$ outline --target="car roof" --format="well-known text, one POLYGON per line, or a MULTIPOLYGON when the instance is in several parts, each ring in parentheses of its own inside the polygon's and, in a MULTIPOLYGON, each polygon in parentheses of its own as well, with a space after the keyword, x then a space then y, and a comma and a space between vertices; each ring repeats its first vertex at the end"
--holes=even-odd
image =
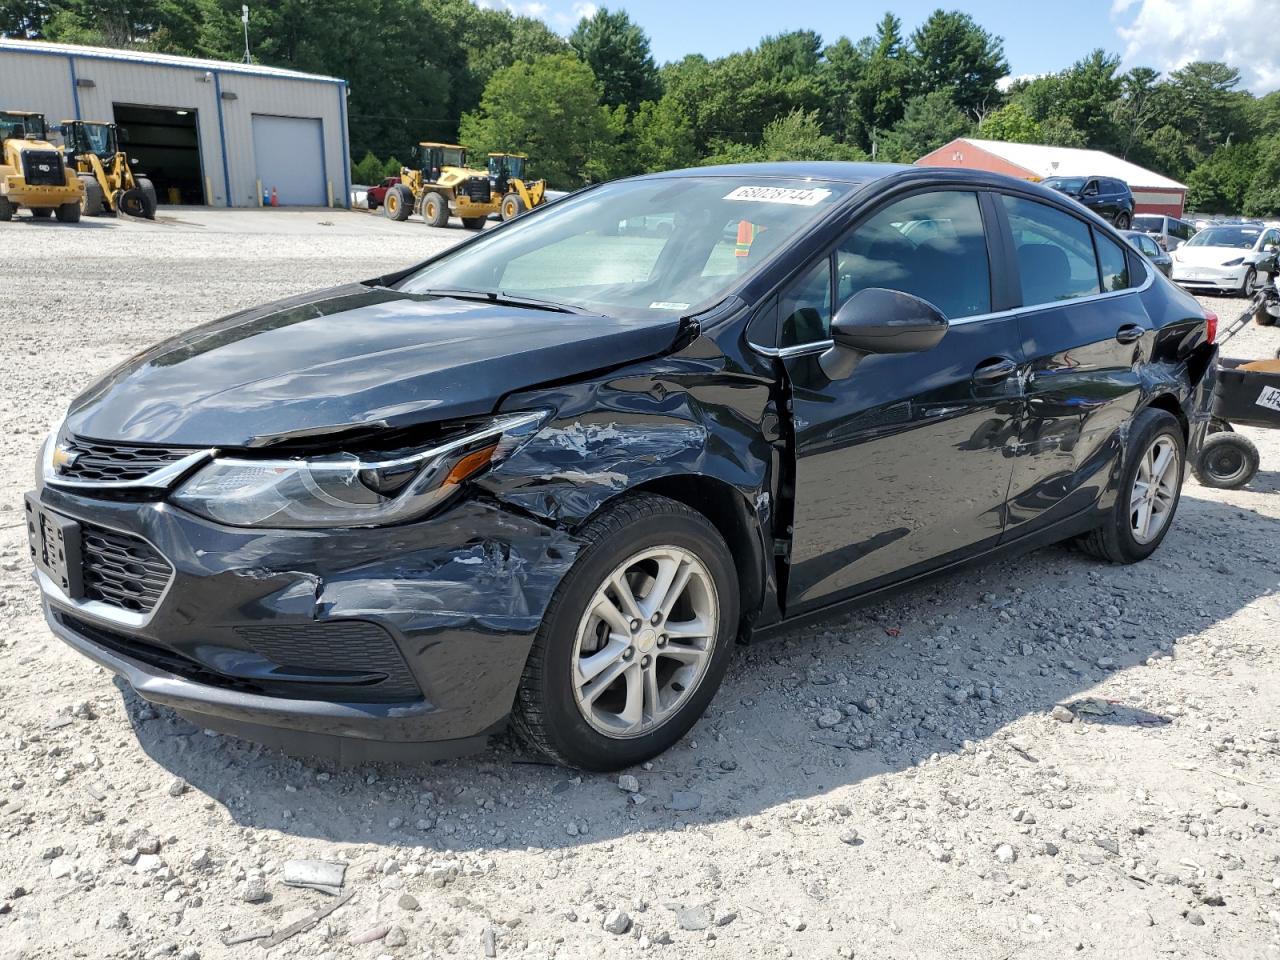
POLYGON ((926 166, 873 162, 817 161, 781 161, 771 162, 732 164, 687 168, 642 175, 634 179, 701 177, 736 177, 806 179, 840 182, 860 186, 883 181, 885 186, 906 181, 927 183, 932 181, 951 184, 971 184, 976 188, 1016 189, 1039 194, 1059 202, 1061 195, 1035 182, 986 171, 942 166, 926 166))

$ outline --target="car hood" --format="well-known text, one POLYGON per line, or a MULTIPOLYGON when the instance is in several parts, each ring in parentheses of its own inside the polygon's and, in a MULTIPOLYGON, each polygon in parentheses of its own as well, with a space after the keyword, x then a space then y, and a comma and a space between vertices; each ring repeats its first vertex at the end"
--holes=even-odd
POLYGON ((675 342, 680 320, 625 320, 463 300, 354 284, 245 311, 194 329, 150 348, 119 366, 73 401, 65 427, 76 436, 100 440, 224 447, 262 446, 284 439, 417 424, 487 413, 509 392, 662 353, 675 342))
POLYGON ((1233 247, 1219 246, 1189 246, 1184 244, 1176 249, 1176 261, 1183 264, 1198 266, 1219 266, 1242 257, 1247 261, 1253 257, 1253 250, 1233 247))

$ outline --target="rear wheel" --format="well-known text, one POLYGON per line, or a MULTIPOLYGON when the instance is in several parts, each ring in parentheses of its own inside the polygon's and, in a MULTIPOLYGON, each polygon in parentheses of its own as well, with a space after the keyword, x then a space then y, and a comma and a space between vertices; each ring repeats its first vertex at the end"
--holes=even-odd
POLYGON ((553 596, 528 658, 513 713, 514 728, 535 747, 557 762, 590 770, 615 770, 638 764, 671 747, 693 726, 715 694, 731 656, 739 615, 738 579, 729 551, 717 530, 704 516, 682 504, 660 496, 644 495, 625 500, 587 525, 581 536, 586 545, 553 596))
POLYGON ((40 207, 36 208, 31 208, 31 216, 35 219, 49 219, 54 213, 54 208, 48 207, 40 207))
POLYGON ((1248 438, 1232 432, 1210 434, 1204 441, 1192 465, 1192 470, 1196 478, 1203 486, 1219 489, 1236 489, 1245 485, 1253 478, 1259 468, 1260 458, 1258 449, 1248 438))
POLYGON ((7 222, 11 220, 15 209, 10 200, 6 197, 0 196, 0 222, 7 222))
POLYGON ((1132 222, 1129 213, 1121 211, 1115 218, 1114 225, 1118 230, 1126 230, 1130 228, 1132 222))
POLYGON ((119 211, 133 217, 143 218, 147 216, 147 208, 146 197, 139 188, 134 187, 121 192, 118 203, 119 211))
POLYGON ((513 192, 505 195, 501 201, 500 214, 502 221, 508 221, 522 214, 526 209, 525 203, 519 194, 513 192))
POLYGON ((84 187, 84 195, 81 201, 83 215, 89 216, 97 216, 104 212, 103 204, 104 200, 103 192, 96 178, 91 175, 82 175, 79 177, 84 187))
POLYGON ((463 225, 466 229, 475 230, 483 229, 487 221, 487 217, 472 217, 468 218, 462 218, 463 225))
POLYGON ((56 214, 58 221, 66 223, 75 223, 80 221, 81 217, 81 205, 78 199, 75 201, 65 203, 56 208, 56 214))
POLYGON ((413 200, 412 192, 406 187, 402 185, 397 185, 388 190, 383 200, 384 212, 387 217, 395 221, 406 221, 412 212, 413 200))
POLYGON ((1154 553, 1171 527, 1180 496, 1185 458, 1185 443, 1180 424, 1170 413, 1156 408, 1147 408, 1137 415, 1132 424, 1125 454, 1126 463, 1114 506, 1106 520, 1101 526, 1080 538, 1080 547, 1095 557, 1115 563, 1133 563, 1144 559, 1154 553))
POLYGON ((421 215, 428 225, 435 227, 447 227, 450 213, 447 201, 443 195, 435 191, 430 191, 424 195, 422 202, 421 215))

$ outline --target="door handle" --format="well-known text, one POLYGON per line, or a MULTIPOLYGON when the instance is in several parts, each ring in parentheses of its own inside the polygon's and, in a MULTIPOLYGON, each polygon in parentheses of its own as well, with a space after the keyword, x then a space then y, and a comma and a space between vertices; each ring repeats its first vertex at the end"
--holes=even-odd
POLYGON ((1008 357, 999 357, 984 362, 976 367, 973 373, 973 381, 980 383, 994 383, 1006 379, 1015 373, 1017 369, 1017 363, 1008 357))
POLYGON ((1115 338, 1120 344, 1129 344, 1134 343, 1141 339, 1145 332, 1144 328, 1136 324, 1127 324, 1118 328, 1115 338))

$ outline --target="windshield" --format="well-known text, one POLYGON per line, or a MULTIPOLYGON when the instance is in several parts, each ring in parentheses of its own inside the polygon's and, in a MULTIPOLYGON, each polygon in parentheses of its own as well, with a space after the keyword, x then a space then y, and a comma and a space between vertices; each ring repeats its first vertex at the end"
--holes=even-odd
POLYGON ((1044 185, 1063 192, 1078 193, 1083 190, 1086 180, 1082 177, 1052 177, 1044 180, 1044 185))
POLYGON ((815 220, 826 214, 857 185, 851 183, 744 177, 697 176, 620 181, 559 201, 543 213, 514 221, 486 237, 446 255, 401 282, 400 289, 416 293, 455 290, 547 300, 596 313, 625 317, 651 317, 694 312, 719 300, 743 277, 815 220))
POLYGON ((442 149, 442 165, 461 167, 465 166, 465 152, 462 148, 456 147, 447 147, 442 149))
POLYGON ((44 118, 38 114, 21 114, 5 112, 0 112, 0 139, 32 137, 39 140, 47 140, 44 118))
POLYGON ((1262 232, 1260 228, 1252 227, 1242 227, 1220 226, 1208 228, 1199 232, 1187 242, 1187 246, 1205 246, 1250 249, 1254 246, 1262 232))
POLYGON ((1138 215, 1133 217, 1132 222, 1133 228, 1141 231, 1158 233, 1163 231, 1164 226, 1163 217, 1159 216, 1145 215, 1138 215))

